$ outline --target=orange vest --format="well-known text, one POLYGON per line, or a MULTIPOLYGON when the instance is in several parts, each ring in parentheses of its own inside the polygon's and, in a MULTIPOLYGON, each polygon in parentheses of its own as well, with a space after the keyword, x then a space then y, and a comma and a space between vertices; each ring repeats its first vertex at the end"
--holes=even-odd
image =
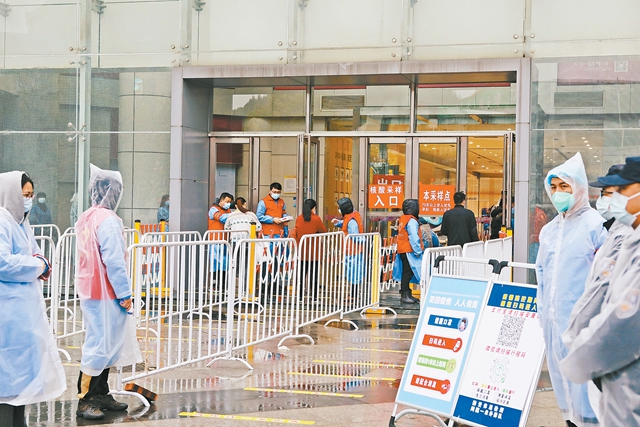
MULTIPOLYGON (((355 211, 350 214, 346 215, 343 219, 342 231, 348 236, 348 225, 351 219, 355 219, 358 225, 358 232, 362 234, 364 229, 363 227, 362 220, 359 212, 355 211)), ((356 243, 355 239, 351 239, 347 238, 346 241, 347 242, 345 251, 347 255, 353 255, 362 252, 363 248, 361 243, 356 243)))
MULTIPOLYGON (((266 197, 261 200, 265 203, 266 210, 264 214, 273 218, 282 218, 286 213, 285 208, 284 210, 285 203, 282 199, 274 200, 271 196, 267 195, 266 197)), ((269 236, 278 235, 283 236, 284 232, 284 223, 278 224, 273 223, 269 224, 263 223, 262 226, 262 231, 264 236, 269 236)))
MULTIPOLYGON (((408 232, 406 228, 412 218, 415 220, 415 217, 411 215, 403 215, 400 219, 398 225, 397 253, 410 253, 414 252, 414 251, 410 243, 409 236, 408 232)), ((423 242, 421 238, 419 238, 421 248, 424 250, 423 242)))
MULTIPOLYGON (((76 285, 80 298, 84 299, 99 300, 116 299, 116 296, 108 277, 106 267, 102 261, 97 236, 97 230, 101 223, 107 218, 116 215, 110 209, 94 207, 90 208, 81 215, 75 225, 76 241, 77 251, 79 255, 77 259, 76 285)), ((125 263, 127 257, 125 251, 125 263)))
POLYGON ((216 207, 218 211, 214 214, 214 218, 212 220, 209 216, 208 223, 208 230, 224 230, 224 224, 219 219, 222 215, 231 213, 231 209, 224 209, 218 205, 212 205, 210 209, 216 207))

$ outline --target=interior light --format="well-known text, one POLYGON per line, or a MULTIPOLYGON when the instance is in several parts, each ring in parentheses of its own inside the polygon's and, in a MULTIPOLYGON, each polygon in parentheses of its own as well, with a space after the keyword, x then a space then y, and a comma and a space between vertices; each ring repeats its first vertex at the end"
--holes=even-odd
POLYGON ((594 155, 594 158, 597 158, 597 155, 594 155))
POLYGON ((583 137, 581 138, 584 140, 587 138, 583 137))
POLYGON ((587 147, 590 147, 590 144, 586 144, 587 147))
POLYGON ((586 143, 590 142, 588 140, 584 140, 585 144, 586 143))
POLYGON ((591 148, 593 147, 589 147, 589 150, 593 149, 591 148))

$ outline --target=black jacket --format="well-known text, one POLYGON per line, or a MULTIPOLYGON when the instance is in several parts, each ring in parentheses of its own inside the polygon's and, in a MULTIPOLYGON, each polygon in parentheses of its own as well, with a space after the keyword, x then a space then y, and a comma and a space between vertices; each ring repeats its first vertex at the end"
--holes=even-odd
POLYGON ((477 223, 473 212, 462 205, 455 205, 455 207, 444 213, 441 228, 441 234, 448 236, 448 246, 461 245, 470 242, 478 241, 477 223))

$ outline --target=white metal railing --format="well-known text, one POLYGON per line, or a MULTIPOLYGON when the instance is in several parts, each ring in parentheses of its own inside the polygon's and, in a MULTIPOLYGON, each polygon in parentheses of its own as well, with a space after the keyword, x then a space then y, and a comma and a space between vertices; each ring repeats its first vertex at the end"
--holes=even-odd
POLYGON ((53 330, 57 338, 60 339, 80 333, 84 332, 84 324, 80 305, 80 301, 75 288, 76 236, 73 232, 66 231, 60 238, 56 246, 56 254, 52 276, 54 277, 52 291, 51 322, 53 330))
MULTIPOLYGON (((513 261, 513 256, 512 237, 507 237, 505 238, 489 240, 485 242, 485 249, 483 258, 491 259, 495 259, 499 261, 513 261)), ((511 267, 502 268, 499 278, 502 281, 511 281, 511 267)))
MULTIPOLYGON (((446 246, 426 249, 423 254, 421 270, 420 291, 422 296, 427 295, 427 290, 433 270, 434 262, 438 256, 462 256, 462 247, 458 245, 453 246, 446 246)), ((457 263, 450 262, 445 264, 440 267, 440 272, 445 272, 445 274, 456 275, 460 275, 462 272, 462 265, 457 263)), ((420 304, 421 308, 424 306, 424 298, 421 298, 420 304)))
POLYGON ((167 232, 163 232, 156 231, 152 232, 148 232, 142 235, 140 242, 143 243, 149 243, 156 242, 154 243, 167 242, 189 242, 202 241, 202 235, 197 231, 189 231, 167 232))
POLYGON ((35 237, 39 237, 42 236, 51 238, 56 244, 61 235, 60 230, 57 225, 53 224, 31 224, 32 229, 35 237))
MULTIPOLYGON (((56 251, 54 240, 50 237, 46 236, 36 236, 35 239, 38 246, 43 255, 49 262, 52 267, 54 266, 56 251)), ((42 291, 47 311, 51 311, 53 289, 55 281, 55 277, 53 271, 49 278, 49 279, 41 281, 42 291)), ((51 316, 49 316, 50 325, 52 324, 51 320, 51 316)))
MULTIPOLYGON (((485 258, 485 241, 478 241, 464 244, 462 251, 462 257, 466 258, 481 259, 485 258)), ((489 277, 491 271, 488 265, 485 265, 473 263, 464 263, 462 266, 462 275, 469 277, 489 277)))
POLYGON ((382 238, 381 257, 381 289, 384 291, 388 291, 398 286, 400 282, 393 280, 393 271, 394 263, 397 251, 397 236, 382 238))

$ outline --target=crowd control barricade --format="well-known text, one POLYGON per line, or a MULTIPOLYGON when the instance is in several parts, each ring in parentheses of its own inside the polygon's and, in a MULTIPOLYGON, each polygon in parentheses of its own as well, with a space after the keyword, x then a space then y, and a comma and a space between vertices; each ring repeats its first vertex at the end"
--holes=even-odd
POLYGON ((125 247, 128 248, 132 245, 140 242, 140 234, 138 230, 125 227, 124 231, 125 241, 125 247))
MULTIPOLYGON (((231 343, 227 354, 211 361, 209 365, 220 359, 230 359, 232 351, 242 349, 269 340, 292 334, 294 322, 294 302, 297 298, 296 290, 296 241, 290 238, 280 238, 278 239, 243 239, 237 242, 231 261, 231 269, 227 280, 229 284, 227 300, 232 307, 227 316, 229 322, 233 321, 233 329, 229 328, 227 342, 231 343)), ((252 369, 251 365, 244 363, 252 369)))
POLYGON ((84 332, 84 323, 80 306, 80 300, 77 294, 75 286, 76 237, 75 233, 67 231, 60 238, 56 246, 56 254, 52 274, 53 278, 51 313, 50 317, 53 330, 57 338, 60 339, 75 335, 84 332))
POLYGON ((382 238, 381 257, 380 267, 381 271, 381 291, 388 291, 397 286, 400 282, 393 280, 393 268, 397 250, 397 235, 392 237, 382 238))
POLYGON ((32 229, 35 237, 39 237, 42 236, 51 238, 56 244, 61 235, 60 230, 57 225, 53 224, 31 224, 32 229))
MULTIPOLYGON (((485 259, 485 241, 477 241, 464 244, 462 251, 462 258, 485 259)), ((491 274, 491 270, 487 264, 469 263, 462 263, 462 275, 469 277, 487 277, 491 274)))
POLYGON ((207 303, 205 286, 212 286, 205 281, 207 264, 207 246, 212 245, 228 246, 227 242, 182 241, 184 242, 160 242, 135 244, 129 248, 130 269, 133 283, 134 305, 134 314, 138 331, 138 339, 144 360, 144 370, 138 365, 131 366, 131 373, 119 381, 119 387, 126 382, 201 361, 207 360, 229 351, 230 345, 226 338, 230 326, 227 322, 228 304, 215 306, 207 303), (156 249, 166 254, 166 262, 162 267, 163 271, 156 273, 153 268, 154 262, 148 255, 156 249), (158 280, 164 271, 164 282, 160 288, 158 280))
POLYGON ((380 244, 381 238, 379 233, 348 234, 344 238, 343 276, 344 278, 340 300, 342 305, 339 319, 332 319, 325 324, 326 326, 334 322, 343 322, 351 324, 357 330, 357 325, 348 319, 344 319, 344 315, 355 312, 360 311, 362 316, 367 310, 374 309, 388 311, 396 315, 395 311, 388 307, 380 307, 380 244))
MULTIPOLYGON (((434 263, 438 256, 442 255, 449 256, 462 256, 462 247, 458 245, 453 246, 444 246, 425 249, 422 260, 420 289, 421 295, 426 295, 426 290, 430 280, 433 270, 434 263)), ((450 262, 440 267, 440 272, 446 274, 462 274, 462 265, 459 263, 454 263, 450 262)), ((421 298, 420 304, 422 309, 424 303, 424 298, 421 298)))
MULTIPOLYGON (((56 253, 56 248, 53 238, 46 236, 36 236, 35 239, 38 246, 43 255, 49 262, 52 267, 54 266, 56 253)), ((43 297, 44 297, 46 309, 50 312, 52 309, 52 300, 53 288, 55 281, 55 277, 52 272, 49 279, 41 281, 43 297)), ((50 326, 52 324, 50 315, 49 317, 50 326)))
MULTIPOLYGON (((502 238, 485 241, 485 253, 484 258, 501 260, 509 262, 513 260, 513 256, 512 237, 502 238)), ((511 267, 503 268, 500 274, 500 280, 511 280, 511 267)))
POLYGON ((314 341, 309 335, 301 334, 302 327, 339 314, 342 308, 341 299, 344 280, 343 270, 344 248, 344 232, 335 232, 305 235, 299 240, 297 248, 297 275, 295 285, 296 289, 294 293, 298 297, 293 300, 294 315, 294 323, 292 335, 285 337, 279 342, 278 347, 282 346, 284 341, 291 338, 307 338, 313 345, 314 341))
POLYGON ((476 259, 453 256, 439 256, 434 262, 434 269, 425 297, 426 302, 421 312, 398 391, 389 426, 395 427, 397 419, 409 413, 428 415, 436 419, 440 426, 447 427, 442 418, 449 418, 449 426, 457 424, 492 427, 525 427, 544 359, 544 339, 537 315, 536 285, 500 281, 501 270, 509 267, 534 269, 534 265, 489 259, 476 259), (491 274, 486 278, 466 277, 455 274, 441 274, 440 267, 449 263, 467 263, 491 266, 491 274), (411 408, 397 413, 399 403, 411 408))

